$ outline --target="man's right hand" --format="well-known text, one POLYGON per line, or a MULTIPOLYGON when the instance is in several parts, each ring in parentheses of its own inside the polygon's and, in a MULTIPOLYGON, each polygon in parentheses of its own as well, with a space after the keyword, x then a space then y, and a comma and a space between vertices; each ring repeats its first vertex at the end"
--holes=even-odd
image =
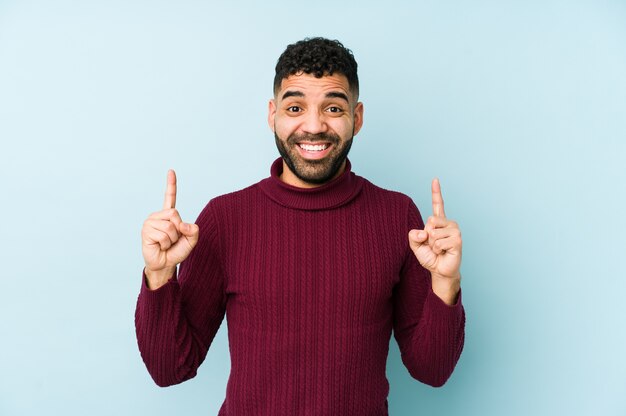
POLYGON ((143 224, 142 233, 142 251, 145 263, 145 272, 147 279, 147 284, 150 289, 154 290, 162 286, 174 275, 177 265, 187 258, 197 243, 199 235, 199 228, 196 224, 184 223, 175 207, 176 199, 176 176, 174 170, 168 170, 167 184, 163 209, 150 215, 143 224))

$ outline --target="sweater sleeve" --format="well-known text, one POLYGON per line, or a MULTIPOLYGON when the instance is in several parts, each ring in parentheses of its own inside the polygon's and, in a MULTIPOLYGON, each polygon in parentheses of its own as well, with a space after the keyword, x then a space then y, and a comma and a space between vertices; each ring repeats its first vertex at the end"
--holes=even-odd
POLYGON ((221 324, 225 313, 226 299, 224 292, 224 275, 220 262, 217 224, 210 202, 201 213, 196 222, 200 230, 199 241, 187 259, 181 263, 178 276, 174 275, 166 284, 155 290, 151 290, 147 287, 145 273, 142 277, 142 283, 136 306, 135 323, 138 345, 143 361, 156 384, 162 387, 180 383, 195 376, 198 368, 205 358, 210 345, 221 324))
MULTIPOLYGON (((409 246, 407 237, 407 251, 399 282, 394 289, 393 297, 394 305, 394 336, 399 346, 402 360, 412 377, 431 386, 440 387, 446 382, 452 373, 463 349, 464 337, 465 315, 460 292, 456 304, 449 306, 433 293, 430 273, 420 265, 409 246)), ((415 204, 411 200, 409 207, 407 235, 410 229, 424 229, 424 223, 415 204)))

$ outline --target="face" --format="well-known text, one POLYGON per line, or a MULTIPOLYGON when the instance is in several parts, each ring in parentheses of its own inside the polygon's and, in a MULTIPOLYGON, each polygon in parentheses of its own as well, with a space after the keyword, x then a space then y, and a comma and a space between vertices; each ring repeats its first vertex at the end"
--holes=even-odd
POLYGON ((346 158, 351 146, 353 138, 361 128, 363 119, 363 106, 350 91, 347 79, 343 74, 335 74, 318 78, 309 74, 297 74, 282 80, 281 87, 269 104, 268 122, 274 133, 277 147, 283 159, 283 174, 281 179, 291 185, 302 187, 311 187, 320 185, 338 176, 343 172, 346 158))

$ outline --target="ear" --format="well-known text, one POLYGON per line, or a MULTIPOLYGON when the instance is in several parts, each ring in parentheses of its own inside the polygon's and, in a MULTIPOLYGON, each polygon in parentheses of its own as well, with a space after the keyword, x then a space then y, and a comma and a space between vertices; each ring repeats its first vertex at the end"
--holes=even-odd
POLYGON ((363 104, 362 102, 358 102, 354 110, 354 135, 356 136, 360 130, 363 124, 363 110, 364 112, 363 104))
POLYGON ((271 130, 275 133, 274 128, 275 123, 274 123, 276 111, 276 106, 274 98, 269 100, 268 109, 268 124, 271 130))

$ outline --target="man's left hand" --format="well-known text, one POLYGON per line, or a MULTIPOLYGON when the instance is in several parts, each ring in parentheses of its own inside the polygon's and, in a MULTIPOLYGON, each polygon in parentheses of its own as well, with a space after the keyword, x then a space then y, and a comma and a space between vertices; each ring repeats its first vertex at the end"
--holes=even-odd
POLYGON ((410 230, 409 235, 409 244, 420 264, 431 272, 433 292, 449 305, 455 304, 460 287, 460 268, 462 252, 462 242, 460 229, 457 223, 446 218, 439 180, 435 178, 432 182, 432 199, 433 215, 429 217, 423 230, 410 230))

